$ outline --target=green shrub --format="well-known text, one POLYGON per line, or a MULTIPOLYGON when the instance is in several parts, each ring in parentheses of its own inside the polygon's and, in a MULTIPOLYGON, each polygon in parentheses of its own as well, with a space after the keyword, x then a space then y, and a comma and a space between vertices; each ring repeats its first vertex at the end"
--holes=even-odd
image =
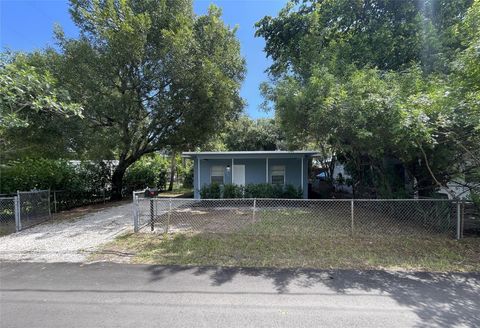
POLYGON ((159 190, 163 191, 167 189, 166 188, 168 180, 168 175, 166 170, 162 170, 158 173, 158 177, 156 186, 159 190))
POLYGON ((167 171, 169 166, 169 160, 157 154, 147 156, 143 157, 130 167, 127 170, 124 177, 124 186, 128 194, 135 190, 141 190, 149 187, 151 188, 156 187, 161 190, 165 189, 168 177, 167 171))
POLYGON ((113 166, 111 162, 100 161, 94 162, 95 161, 74 162, 63 160, 37 159, 26 159, 21 161, 12 162, 2 167, 0 177, 0 184, 1 188, 0 193, 15 193, 17 190, 26 191, 33 189, 43 189, 76 191, 96 192, 109 188, 113 166))
POLYGON ((77 189, 81 187, 81 182, 77 173, 75 166, 67 161, 63 160, 33 159, 27 159, 20 161, 12 162, 2 167, 0 177, 0 193, 14 193, 18 190, 26 191, 33 189, 49 189, 53 190, 68 189, 77 189))
POLYGON ((148 187, 152 188, 156 186, 156 174, 154 170, 147 166, 143 165, 135 165, 130 168, 127 171, 124 178, 124 184, 128 192, 135 190, 139 190, 144 189, 148 187))
POLYGON ((472 191, 470 197, 475 207, 479 210, 480 210, 480 193, 472 191))
POLYGON ((245 198, 275 198, 274 190, 273 189, 273 185, 264 183, 265 184, 247 184, 245 187, 245 198))
POLYGON ((185 170, 187 171, 182 172, 183 182, 183 187, 186 188, 193 188, 194 173, 193 166, 189 168, 191 169, 185 170))
MULTIPOLYGON (((114 164, 110 161, 86 161, 81 163, 77 169, 78 173, 78 178, 81 184, 74 190, 96 191, 100 190, 109 189, 111 179, 114 168, 114 164)), ((72 190, 72 188, 64 188, 67 189, 72 190)))
POLYGON ((303 198, 303 192, 301 188, 296 188, 292 185, 286 185, 283 191, 282 196, 281 198, 294 199, 299 199, 303 198))
POLYGON ((222 198, 243 198, 244 196, 244 187, 233 184, 225 184, 223 190, 222 198))
POLYGON ((280 198, 299 199, 303 198, 303 193, 300 188, 296 188, 292 185, 287 185, 285 186, 268 184, 264 183, 265 184, 249 184, 244 187, 230 184, 223 185, 223 191, 218 184, 204 185, 200 190, 200 195, 202 199, 231 198, 280 198))
POLYGON ((209 185, 204 185, 200 190, 200 195, 202 199, 220 199, 221 197, 221 190, 220 185, 216 183, 213 183, 209 185))

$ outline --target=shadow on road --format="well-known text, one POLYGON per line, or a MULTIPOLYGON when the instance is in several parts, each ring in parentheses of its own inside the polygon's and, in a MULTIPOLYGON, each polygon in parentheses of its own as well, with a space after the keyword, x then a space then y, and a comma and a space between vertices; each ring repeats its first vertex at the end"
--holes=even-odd
POLYGON ((350 295, 365 292, 387 295, 400 304, 411 308, 422 321, 422 326, 478 326, 480 322, 480 273, 446 273, 370 271, 336 270, 283 269, 255 268, 214 267, 150 266, 146 268, 151 273, 151 281, 157 281, 180 272, 193 270, 194 275, 208 275, 212 286, 220 286, 227 283, 234 283, 236 275, 258 277, 271 281, 278 294, 289 294, 291 286, 307 288, 312 288, 318 285, 324 286, 338 294, 350 295))

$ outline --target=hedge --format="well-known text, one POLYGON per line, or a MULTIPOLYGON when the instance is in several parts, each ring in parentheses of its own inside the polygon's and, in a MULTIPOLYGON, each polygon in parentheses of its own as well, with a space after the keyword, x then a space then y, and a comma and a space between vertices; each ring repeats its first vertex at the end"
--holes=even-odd
POLYGON ((226 184, 221 186, 213 182, 212 184, 203 186, 200 190, 200 196, 204 199, 217 199, 224 198, 222 199, 233 198, 272 198, 295 199, 299 199, 303 198, 303 192, 301 188, 296 188, 292 185, 288 184, 284 186, 262 183, 264 184, 248 184, 245 186, 240 186, 232 184, 226 184))

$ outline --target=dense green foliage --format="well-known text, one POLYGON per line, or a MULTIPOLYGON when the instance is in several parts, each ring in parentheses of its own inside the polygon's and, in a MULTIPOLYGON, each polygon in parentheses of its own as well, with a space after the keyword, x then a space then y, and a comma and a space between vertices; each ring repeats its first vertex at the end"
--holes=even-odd
POLYGON ((0 193, 4 193, 9 194, 14 193, 18 190, 23 191, 27 191, 33 189, 39 189, 62 190, 84 192, 89 192, 102 190, 108 188, 113 168, 112 164, 108 162, 88 162, 74 163, 63 160, 35 159, 24 159, 26 160, 12 162, 3 168, 0 177, 0 193))
MULTIPOLYGON (((65 202, 65 207, 69 203, 77 203, 81 205, 88 202, 80 199, 89 199, 88 193, 100 193, 106 189, 108 198, 110 196, 111 177, 115 167, 114 163, 110 161, 84 161, 80 162, 74 161, 42 159, 26 159, 21 161, 12 161, 2 169, 0 180, 0 193, 11 194, 18 190, 23 191, 35 189, 63 190, 65 194, 58 194, 65 202)), ((150 154, 139 160, 126 171, 123 194, 129 194, 135 190, 142 190, 148 187, 166 190, 170 163, 170 157, 156 154, 150 154)), ((193 183, 193 172, 191 164, 183 166, 178 156, 178 165, 176 169, 177 179, 182 182, 186 188, 190 188, 193 183)))
POLYGON ((222 192, 221 187, 220 185, 216 183, 211 183, 213 184, 201 186, 203 187, 199 191, 202 199, 218 199, 222 198, 222 192))
POLYGON ((480 1, 459 0, 430 2, 377 0, 373 1, 338 1, 320 0, 307 2, 299 1, 289 4, 275 18, 265 17, 257 25, 257 35, 266 38, 266 53, 274 60, 269 70, 273 82, 261 86, 267 102, 273 104, 277 120, 285 131, 288 144, 298 147, 313 143, 323 152, 325 158, 335 158, 345 164, 352 177, 355 192, 369 196, 402 197, 415 190, 425 195, 455 179, 479 180, 471 179, 479 169, 480 145, 479 41, 480 1))
POLYGON ((193 189, 194 183, 194 172, 193 165, 191 165, 191 166, 183 171, 181 177, 182 175, 183 181, 183 187, 186 188, 193 189))
MULTIPOLYGON (((23 57, 28 65, 26 75, 35 77, 36 72, 45 72, 45 84, 56 88, 51 99, 58 95, 58 103, 48 102, 51 107, 64 109, 67 99, 83 107, 83 118, 57 119, 53 117, 35 119, 35 124, 11 134, 11 140, 20 143, 23 135, 32 135, 27 142, 30 146, 35 141, 48 150, 47 142, 53 139, 62 140, 63 150, 55 150, 58 158, 73 153, 71 157, 93 159, 114 159, 118 161, 111 179, 113 198, 119 198, 123 189, 123 178, 127 169, 144 155, 160 151, 170 151, 180 149, 191 149, 203 144, 223 127, 226 122, 236 117, 243 108, 243 100, 239 94, 239 88, 244 77, 245 63, 240 53, 240 46, 233 29, 223 23, 220 9, 211 5, 207 14, 199 16, 193 13, 192 1, 152 0, 133 1, 129 0, 71 0, 70 14, 80 31, 80 37, 76 39, 67 38, 59 27, 55 30, 59 49, 29 54, 23 57)), ((18 84, 20 92, 25 92, 23 85, 18 84)), ((17 152, 16 157, 21 158, 22 154, 17 152)))
POLYGON ((223 139, 227 150, 232 151, 268 151, 283 149, 283 134, 279 125, 272 119, 261 119, 253 120, 246 116, 242 116, 238 120, 231 122, 227 127, 223 139))
POLYGON ((261 118, 253 119, 245 115, 242 115, 235 120, 228 122, 225 126, 215 137, 210 139, 208 143, 205 144, 200 148, 205 151, 264 151, 281 150, 286 148, 286 143, 284 134, 281 127, 275 119, 261 118))
POLYGON ((200 190, 200 195, 202 199, 217 199, 221 198, 225 199, 242 198, 274 198, 295 199, 299 199, 303 198, 303 193, 301 189, 288 184, 284 186, 268 184, 264 183, 260 184, 249 184, 242 186, 231 184, 226 184, 221 186, 215 183, 203 186, 200 190))
POLYGON ((55 140, 56 136, 43 134, 43 139, 41 143, 34 139, 29 138, 33 129, 37 131, 49 130, 52 120, 61 120, 70 116, 81 117, 82 106, 72 101, 68 91, 61 87, 57 79, 47 70, 31 66, 25 56, 20 54, 4 54, 0 61, 0 147, 1 157, 5 162, 21 154, 31 154, 40 155, 51 154, 51 150, 63 151, 62 147, 57 147, 62 144, 62 140, 55 140), (45 143, 49 143, 49 147, 45 147, 45 143))
POLYGON ((161 191, 166 189, 167 181, 167 172, 169 165, 169 159, 159 155, 155 155, 153 156, 145 156, 127 169, 124 180, 125 187, 128 193, 138 190, 143 190, 146 188, 156 188, 161 191))

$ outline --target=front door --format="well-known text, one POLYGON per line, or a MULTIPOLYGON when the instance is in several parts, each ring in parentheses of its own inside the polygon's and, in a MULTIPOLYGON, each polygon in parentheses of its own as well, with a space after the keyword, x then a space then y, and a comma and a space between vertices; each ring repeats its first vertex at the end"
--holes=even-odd
POLYGON ((240 185, 245 185, 245 165, 233 165, 233 184, 240 185))

